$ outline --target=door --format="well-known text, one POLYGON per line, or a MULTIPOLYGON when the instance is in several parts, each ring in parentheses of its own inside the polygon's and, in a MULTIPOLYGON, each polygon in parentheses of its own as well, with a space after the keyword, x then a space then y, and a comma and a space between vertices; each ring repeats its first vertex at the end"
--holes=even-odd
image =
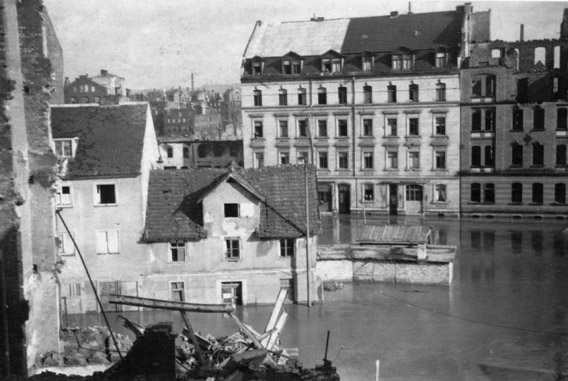
POLYGON ((223 304, 229 304, 235 307, 243 304, 242 297, 242 282, 222 282, 222 296, 223 304))
POLYGON ((330 184, 318 184, 317 188, 318 192, 318 200, 319 208, 320 212, 328 212, 332 211, 332 202, 331 204, 332 197, 331 188, 330 184))
POLYGON ((338 212, 341 214, 349 214, 350 212, 350 185, 346 184, 340 184, 338 187, 338 212))
POLYGON ((389 187, 389 214, 392 215, 397 215, 398 203, 398 185, 396 184, 390 184, 389 187))

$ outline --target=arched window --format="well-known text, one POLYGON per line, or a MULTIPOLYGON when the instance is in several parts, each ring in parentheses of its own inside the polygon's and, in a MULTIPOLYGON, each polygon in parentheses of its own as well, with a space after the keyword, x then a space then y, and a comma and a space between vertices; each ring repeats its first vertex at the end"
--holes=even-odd
POLYGON ((367 85, 366 84, 363 88, 363 93, 364 97, 363 102, 369 104, 373 102, 372 97, 372 87, 367 85))
POLYGON ((438 82, 436 85, 436 101, 446 101, 446 87, 445 83, 438 82))
POLYGON ((470 201, 473 202, 481 202, 481 184, 479 183, 473 183, 471 184, 470 193, 470 201))

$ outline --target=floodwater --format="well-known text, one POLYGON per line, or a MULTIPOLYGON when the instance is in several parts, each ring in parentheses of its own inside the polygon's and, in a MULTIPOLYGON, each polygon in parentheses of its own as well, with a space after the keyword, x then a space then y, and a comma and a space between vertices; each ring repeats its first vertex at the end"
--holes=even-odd
MULTIPOLYGON (((308 307, 304 305, 290 305, 286 307, 289 317, 282 334, 282 346, 298 347, 302 364, 309 368, 321 362, 325 354, 326 334, 331 331, 327 356, 337 368, 342 380, 374 380, 378 360, 381 380, 558 380, 557 373, 568 373, 568 233, 562 233, 568 226, 568 222, 550 221, 472 220, 408 220, 393 222, 429 224, 435 228, 434 243, 458 245, 459 249, 455 262, 453 283, 449 287, 396 284, 354 284, 325 294, 325 303, 308 307)), ((318 240, 322 244, 348 242, 359 221, 343 216, 337 220, 325 217, 322 221, 324 233, 318 240)), ((235 332, 237 328, 229 318, 213 315, 189 314, 194 330, 219 336, 235 332)), ((129 312, 123 315, 143 325, 173 320, 175 329, 180 329, 182 324, 178 314, 163 311, 141 313, 129 312)), ((272 306, 248 306, 237 311, 241 318, 259 331, 263 331, 272 306)), ((75 315, 68 318, 69 325, 103 324, 99 315, 75 315)), ((111 324, 120 332, 127 332, 120 324, 115 313, 110 315, 111 324)), ((389 221, 366 221, 378 225, 389 221)))

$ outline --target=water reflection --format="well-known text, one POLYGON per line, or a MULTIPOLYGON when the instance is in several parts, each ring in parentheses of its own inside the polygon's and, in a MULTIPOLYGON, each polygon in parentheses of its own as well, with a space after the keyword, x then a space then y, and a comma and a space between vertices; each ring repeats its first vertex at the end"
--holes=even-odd
MULTIPOLYGON (((374 364, 377 359, 381 359, 381 380, 488 380, 478 364, 496 364, 537 369, 567 368, 568 330, 566 326, 568 310, 568 279, 567 234, 562 232, 566 225, 555 221, 538 222, 498 221, 415 220, 411 223, 421 223, 434 226, 436 243, 459 244, 459 253, 455 261, 454 282, 449 288, 418 285, 356 284, 325 295, 326 303, 309 309, 304 306, 290 305, 286 307, 289 317, 281 339, 284 347, 298 347, 305 366, 313 366, 322 361, 327 330, 331 330, 329 354, 344 380, 374 380, 374 364)), ((322 221, 324 232, 318 239, 321 244, 349 243, 363 222, 342 217, 338 219, 324 217, 322 221)), ((190 318, 197 330, 221 335, 235 332, 232 320, 218 316, 192 314, 190 318)), ((238 310, 239 316, 258 330, 263 330, 271 310, 270 306, 251 306, 238 310)), ((178 328, 182 324, 177 315, 162 311, 125 314, 141 324, 172 319, 178 328)), ((515 380, 531 380, 535 378, 515 374, 515 380)), ((389 220, 372 220, 367 223, 386 224, 389 220)), ((394 223, 410 223, 397 217, 394 223)))

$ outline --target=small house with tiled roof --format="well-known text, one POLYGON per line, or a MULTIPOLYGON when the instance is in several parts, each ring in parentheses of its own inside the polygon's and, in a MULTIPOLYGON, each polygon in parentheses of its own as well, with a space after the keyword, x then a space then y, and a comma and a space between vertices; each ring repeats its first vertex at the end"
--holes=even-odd
POLYGON ((290 288, 289 297, 295 301, 306 301, 307 295, 306 252, 309 256, 310 294, 313 299, 316 294, 314 271, 317 237, 320 228, 316 192, 315 168, 311 167, 307 170, 302 166, 284 166, 253 169, 210 169, 151 171, 146 221, 141 241, 150 247, 153 259, 147 266, 147 296, 160 299, 174 299, 205 303, 232 303, 237 304, 272 303, 281 287, 290 288), (310 235, 306 249, 306 233, 310 235), (308 213, 306 217, 306 193, 308 213))
POLYGON ((241 84, 242 93, 244 166, 257 168, 266 165, 300 164, 308 160, 317 167, 319 204, 321 213, 396 215, 455 215, 459 213, 460 93, 460 65, 469 55, 472 42, 489 39, 489 12, 474 12, 471 4, 467 3, 452 10, 420 13, 391 13, 387 15, 333 19, 315 17, 310 20, 285 22, 257 22, 243 53, 241 84))
POLYGON ((149 256, 144 254, 147 247, 139 242, 144 229, 148 194, 148 182, 150 170, 161 168, 158 146, 148 103, 132 103, 121 105, 72 105, 52 106, 50 112, 54 152, 58 158, 59 180, 55 199, 56 206, 62 219, 57 218, 56 225, 60 258, 65 262, 61 275, 61 290, 62 300, 68 313, 77 313, 97 310, 94 295, 86 279, 78 251, 82 254, 86 264, 102 295, 118 292, 137 296, 140 285, 139 274, 143 273, 149 256))

